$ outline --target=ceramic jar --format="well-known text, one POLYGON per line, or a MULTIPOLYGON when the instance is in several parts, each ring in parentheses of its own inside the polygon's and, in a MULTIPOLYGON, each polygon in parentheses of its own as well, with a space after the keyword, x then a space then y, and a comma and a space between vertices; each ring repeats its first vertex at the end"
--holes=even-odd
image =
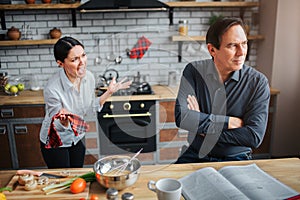
POLYGON ((16 29, 13 25, 9 30, 8 28, 7 35, 10 40, 19 40, 21 36, 21 33, 17 27, 16 29))
POLYGON ((50 30, 49 34, 51 39, 56 39, 60 38, 62 34, 61 30, 55 27, 54 28, 50 30))
POLYGON ((28 4, 35 4, 35 0, 26 0, 24 1, 28 4))

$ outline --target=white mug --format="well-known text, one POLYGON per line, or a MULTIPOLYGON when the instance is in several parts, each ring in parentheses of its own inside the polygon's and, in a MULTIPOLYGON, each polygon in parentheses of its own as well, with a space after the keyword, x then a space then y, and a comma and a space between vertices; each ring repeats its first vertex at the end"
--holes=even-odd
POLYGON ((152 180, 151 179, 148 183, 148 188, 152 191, 156 192, 158 199, 159 200, 180 200, 181 196, 182 186, 180 182, 178 180, 170 178, 164 178, 162 179, 161 179, 156 182, 152 180))

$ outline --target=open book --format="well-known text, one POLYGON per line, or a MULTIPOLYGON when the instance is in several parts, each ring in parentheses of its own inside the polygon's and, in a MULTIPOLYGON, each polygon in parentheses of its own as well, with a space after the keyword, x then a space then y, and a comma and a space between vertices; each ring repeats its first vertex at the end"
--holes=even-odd
POLYGON ((298 192, 285 185, 259 168, 256 164, 249 164, 251 165, 239 166, 225 166, 218 171, 211 167, 207 167, 196 171, 178 180, 183 184, 182 193, 186 200, 206 200, 219 199, 242 200, 247 199, 256 200, 279 200, 288 199, 299 195, 298 192))

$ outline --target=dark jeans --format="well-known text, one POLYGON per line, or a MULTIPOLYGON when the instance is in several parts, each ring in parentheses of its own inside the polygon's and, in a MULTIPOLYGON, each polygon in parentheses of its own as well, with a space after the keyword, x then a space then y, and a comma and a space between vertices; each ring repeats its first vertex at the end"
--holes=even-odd
POLYGON ((84 159, 86 148, 84 144, 81 139, 76 145, 72 145, 71 147, 53 148, 47 149, 45 148, 45 144, 41 142, 41 150, 44 160, 49 168, 82 168, 84 163, 84 159))
POLYGON ((243 153, 233 157, 227 157, 219 158, 208 155, 202 158, 199 158, 198 152, 196 152, 191 148, 187 148, 177 160, 175 163, 175 164, 188 163, 192 163, 209 162, 213 162, 232 161, 236 161, 247 160, 251 160, 252 158, 251 153, 243 153))

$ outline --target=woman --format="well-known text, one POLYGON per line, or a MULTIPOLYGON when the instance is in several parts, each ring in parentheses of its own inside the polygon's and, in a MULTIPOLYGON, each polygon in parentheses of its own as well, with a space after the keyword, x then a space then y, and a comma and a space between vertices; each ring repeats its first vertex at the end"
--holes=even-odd
POLYGON ((79 130, 74 129, 71 116, 76 116, 82 119, 90 112, 100 111, 104 103, 112 94, 120 89, 124 89, 130 87, 131 81, 125 82, 116 82, 115 77, 110 83, 106 92, 100 97, 95 97, 95 79, 92 73, 86 69, 87 65, 87 58, 83 45, 77 40, 71 37, 62 37, 54 46, 54 56, 57 63, 61 69, 50 78, 44 89, 44 96, 46 113, 40 133, 41 151, 48 168, 56 168, 83 167, 85 152, 85 147, 83 142, 85 134, 85 129, 79 130), (54 147, 49 144, 48 130, 55 132, 60 141, 59 145, 54 147))

